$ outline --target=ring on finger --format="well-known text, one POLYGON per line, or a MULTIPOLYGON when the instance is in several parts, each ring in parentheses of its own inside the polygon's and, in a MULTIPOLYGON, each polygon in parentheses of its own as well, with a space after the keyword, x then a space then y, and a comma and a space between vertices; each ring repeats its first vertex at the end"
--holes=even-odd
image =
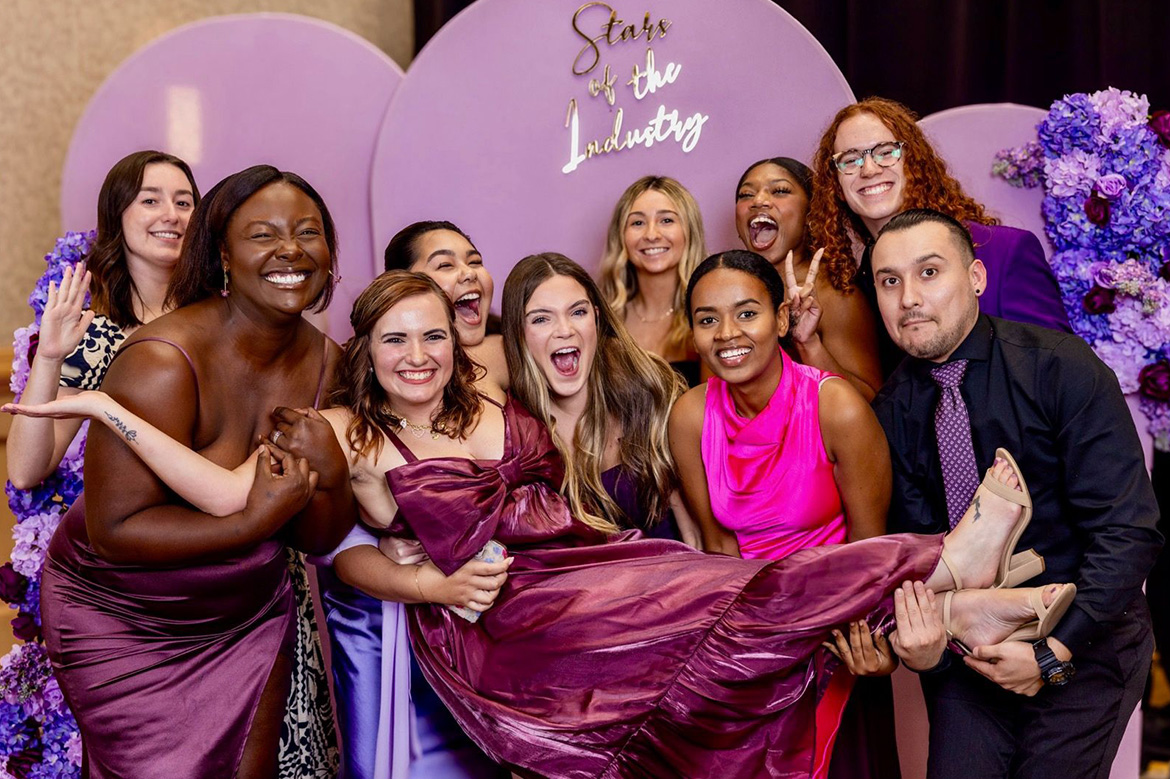
POLYGON ((284 435, 283 431, 278 429, 271 435, 270 439, 273 444, 277 444, 280 437, 284 435))

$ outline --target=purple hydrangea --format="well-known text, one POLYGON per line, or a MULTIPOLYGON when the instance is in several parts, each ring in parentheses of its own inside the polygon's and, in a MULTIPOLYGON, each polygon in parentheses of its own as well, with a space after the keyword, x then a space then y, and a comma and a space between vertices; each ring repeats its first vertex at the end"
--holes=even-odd
POLYGON ((1035 141, 1030 141, 1021 146, 1002 150, 997 153, 992 168, 993 174, 1002 177, 1013 187, 1028 188, 1035 188, 1044 184, 1044 156, 1042 147, 1035 141))
POLYGON ((1099 119, 1101 137, 1105 139, 1122 130, 1147 125, 1149 116, 1149 101, 1145 95, 1136 95, 1132 92, 1111 87, 1089 96, 1089 100, 1097 112, 1099 119))
POLYGON ((1100 116, 1087 94, 1073 94, 1054 102, 1047 117, 1038 127, 1038 138, 1047 156, 1059 156, 1068 154, 1075 150, 1090 150, 1094 148, 1096 138, 1100 132, 1100 116))
POLYGON ((1049 194, 1059 198, 1079 196, 1083 198, 1091 193, 1098 178, 1101 162, 1095 154, 1080 149, 1076 149, 1059 157, 1050 157, 1045 160, 1044 168, 1049 194))

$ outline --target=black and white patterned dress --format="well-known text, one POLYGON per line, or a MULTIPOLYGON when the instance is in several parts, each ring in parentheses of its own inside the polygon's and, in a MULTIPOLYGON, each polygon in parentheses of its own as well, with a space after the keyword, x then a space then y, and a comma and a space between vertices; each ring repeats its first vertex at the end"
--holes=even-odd
MULTIPOLYGON (((332 778, 337 776, 340 759, 324 661, 304 556, 294 549, 287 549, 288 568, 296 600, 298 619, 293 661, 292 681, 281 731, 278 776, 282 778, 332 778)), ((103 315, 97 315, 76 349, 62 364, 60 386, 83 390, 99 389, 105 374, 127 336, 120 327, 103 315)))

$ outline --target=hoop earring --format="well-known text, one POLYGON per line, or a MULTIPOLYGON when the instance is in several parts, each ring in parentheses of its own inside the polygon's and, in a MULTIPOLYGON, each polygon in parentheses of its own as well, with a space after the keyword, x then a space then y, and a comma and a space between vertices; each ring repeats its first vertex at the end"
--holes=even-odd
POLYGON ((229 269, 227 265, 223 265, 223 279, 222 288, 219 295, 223 298, 227 298, 230 294, 229 287, 229 269))

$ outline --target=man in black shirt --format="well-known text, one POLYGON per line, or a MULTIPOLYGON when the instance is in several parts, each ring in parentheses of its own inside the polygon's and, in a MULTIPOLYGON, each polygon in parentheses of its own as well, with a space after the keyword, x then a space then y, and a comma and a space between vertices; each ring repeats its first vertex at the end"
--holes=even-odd
MULTIPOLYGON (((872 403, 890 444, 895 483, 887 529, 891 532, 938 533, 948 530, 947 492, 959 493, 953 470, 966 468, 972 449, 979 472, 992 464, 997 446, 1015 455, 1031 492, 1035 513, 1017 549, 1033 548, 1045 558, 1047 570, 1029 585, 1074 581, 1078 589, 1075 602, 1049 639, 1035 643, 1014 641, 975 649, 974 658, 961 659, 946 652, 941 622, 923 599, 922 608, 929 617, 927 630, 901 631, 896 644, 908 666, 920 670, 930 721, 929 777, 1107 777, 1128 720, 1141 696, 1153 649, 1147 605, 1141 587, 1163 542, 1156 528, 1158 511, 1136 432, 1115 376, 1079 337, 979 314, 978 298, 987 280, 965 227, 939 212, 913 209, 894 218, 881 230, 872 254, 879 309, 892 339, 909 355, 872 403), (940 404, 948 376, 957 376, 963 435, 959 436, 940 404), (953 455, 965 446, 966 459, 953 455)), ((910 608, 920 607, 910 590, 910 608)))

